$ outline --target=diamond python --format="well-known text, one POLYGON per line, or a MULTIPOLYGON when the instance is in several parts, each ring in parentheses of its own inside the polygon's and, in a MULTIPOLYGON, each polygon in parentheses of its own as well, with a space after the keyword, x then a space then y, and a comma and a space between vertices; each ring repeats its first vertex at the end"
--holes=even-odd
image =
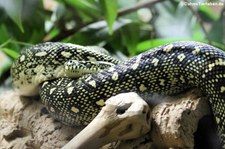
POLYGON ((225 148, 225 56, 225 52, 206 44, 195 42, 176 42, 154 48, 133 58, 121 63, 116 59, 102 52, 97 51, 90 48, 77 45, 62 43, 45 43, 36 45, 23 51, 18 59, 12 64, 11 73, 15 89, 19 91, 22 96, 32 96, 40 94, 42 102, 47 106, 51 115, 62 122, 71 125, 86 125, 97 115, 104 103, 104 101, 110 97, 119 93, 132 91, 151 94, 155 93, 169 95, 179 93, 189 88, 198 87, 207 96, 215 118, 219 135, 225 148), (106 67, 97 68, 93 71, 83 73, 76 75, 78 72, 82 72, 83 68, 79 69, 80 61, 84 67, 89 68, 93 66, 85 65, 86 63, 97 64, 106 63, 106 67))

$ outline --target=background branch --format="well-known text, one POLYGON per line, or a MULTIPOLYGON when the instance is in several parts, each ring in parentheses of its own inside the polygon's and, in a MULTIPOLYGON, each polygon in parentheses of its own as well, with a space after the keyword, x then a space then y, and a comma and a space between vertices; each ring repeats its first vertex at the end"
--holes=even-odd
MULTIPOLYGON (((118 17, 123 16, 127 14, 131 13, 141 8, 148 8, 153 6, 158 3, 165 1, 166 0, 148 0, 148 1, 137 3, 136 5, 122 9, 118 11, 118 17)), ((84 27, 89 25, 99 20, 95 20, 90 22, 89 22, 85 24, 83 24, 75 28, 69 30, 63 31, 56 36, 52 38, 47 38, 49 37, 44 38, 44 41, 50 41, 54 42, 55 41, 59 41, 74 34, 84 27)))
MULTIPOLYGON (((207 33, 205 26, 204 28, 204 24, 200 16, 196 10, 195 12, 195 10, 191 5, 187 5, 186 4, 187 8, 189 8, 192 13, 197 19, 197 20, 199 23, 199 24, 201 27, 206 39, 207 39, 209 44, 211 44, 211 41, 209 37, 208 32, 207 33)), ((188 3, 190 1, 184 0, 184 2, 188 3)))
POLYGON ((141 2, 133 6, 122 9, 118 11, 118 16, 122 16, 128 14, 141 8, 149 8, 160 2, 166 1, 164 0, 150 0, 148 1, 141 2))

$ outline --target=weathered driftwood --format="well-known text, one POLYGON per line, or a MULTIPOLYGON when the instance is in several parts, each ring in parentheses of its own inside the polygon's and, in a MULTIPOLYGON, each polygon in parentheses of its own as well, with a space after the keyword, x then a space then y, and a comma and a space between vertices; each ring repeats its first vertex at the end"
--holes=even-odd
POLYGON ((167 148, 182 148, 180 149, 187 148, 194 148, 194 134, 197 129, 198 123, 201 118, 206 115, 210 115, 209 107, 206 98, 200 97, 200 93, 197 89, 196 91, 193 90, 178 96, 174 97, 164 97, 167 99, 160 99, 168 102, 163 102, 154 107, 152 111, 151 110, 152 124, 151 131, 146 135, 140 138, 135 140, 123 141, 119 144, 117 148, 121 149, 136 148, 140 149, 147 148, 160 148, 158 149, 167 148))
POLYGON ((106 101, 106 105, 99 114, 85 129, 81 128, 74 128, 66 126, 54 120, 47 114, 45 114, 43 106, 39 101, 20 98, 17 94, 12 91, 7 91, 0 94, 0 148, 41 148, 45 149, 50 148, 60 148, 64 146, 64 148, 76 147, 85 148, 90 146, 93 148, 97 148, 112 141, 117 141, 115 142, 104 146, 103 149, 110 148, 151 148, 152 146, 160 148, 193 148, 194 143, 193 134, 196 130, 199 119, 210 113, 207 102, 204 98, 201 98, 199 92, 191 91, 175 97, 169 97, 173 101, 164 102, 154 107, 151 112, 151 116, 149 116, 149 109, 145 102, 138 97, 135 93, 123 94, 118 95, 106 101), (148 131, 150 127, 150 120, 151 122, 151 130, 145 136, 138 137, 148 131), (125 139, 131 139, 132 138, 136 138, 128 141, 118 141, 125 139), (77 133, 83 129, 79 134, 77 133))
POLYGON ((92 149, 96 148, 96 149, 106 144, 114 141, 130 139, 136 138, 141 136, 147 133, 150 129, 150 112, 149 107, 146 102, 135 93, 131 92, 132 93, 128 93, 120 94, 111 98, 107 100, 106 104, 92 122, 74 138, 66 145, 62 149, 80 148, 85 149, 92 148, 92 149))

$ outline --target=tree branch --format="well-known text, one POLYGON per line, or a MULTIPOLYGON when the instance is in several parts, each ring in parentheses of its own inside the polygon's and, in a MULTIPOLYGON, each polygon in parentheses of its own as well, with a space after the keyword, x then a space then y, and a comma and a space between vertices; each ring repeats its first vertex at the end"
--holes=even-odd
MULTIPOLYGON (((187 9, 188 7, 192 13, 197 19, 199 23, 199 24, 201 27, 206 39, 207 39, 209 44, 211 44, 211 41, 209 37, 208 33, 205 28, 204 25, 204 24, 200 16, 197 11, 194 10, 193 7, 192 7, 189 5, 187 5, 187 9)), ((187 0, 183 0, 183 1, 188 3, 188 1, 187 0)))
MULTIPOLYGON (((162 2, 166 0, 148 0, 148 1, 137 3, 136 5, 122 9, 118 11, 118 17, 123 16, 130 13, 135 11, 141 8, 147 8, 151 7, 156 4, 162 2)), ((46 36, 44 39, 44 41, 58 41, 70 36, 76 33, 81 29, 84 27, 89 25, 99 20, 95 20, 90 22, 89 22, 85 24, 83 24, 75 28, 69 30, 63 31, 56 36, 52 38, 50 38, 46 36)), ((102 19, 103 21, 103 18, 102 19)))
POLYGON ((166 0, 150 0, 148 1, 140 2, 133 6, 122 9, 118 11, 118 16, 122 16, 128 14, 141 8, 149 8, 158 3, 165 1, 166 0))

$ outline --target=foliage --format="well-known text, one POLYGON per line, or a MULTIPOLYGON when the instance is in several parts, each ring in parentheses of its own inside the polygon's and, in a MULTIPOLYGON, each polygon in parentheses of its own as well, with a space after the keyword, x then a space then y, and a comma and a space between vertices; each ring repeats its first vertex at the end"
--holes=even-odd
POLYGON ((1 58, 0 73, 0 77, 7 77, 12 62, 23 48, 38 43, 48 41, 56 41, 69 42, 84 45, 96 45, 103 46, 112 52, 121 51, 127 55, 132 56, 151 48, 159 45, 174 41, 185 40, 194 40, 209 43, 222 49, 225 49, 224 42, 225 42, 224 27, 225 29, 223 12, 225 11, 225 4, 218 7, 222 10, 217 14, 215 14, 215 8, 207 5, 193 6, 185 6, 185 1, 171 0, 172 1, 158 0, 142 0, 144 1, 132 0, 127 1, 121 0, 56 0, 58 1, 45 0, 41 1, 37 0, 0 0, 0 57, 4 56, 7 60, 1 58))

